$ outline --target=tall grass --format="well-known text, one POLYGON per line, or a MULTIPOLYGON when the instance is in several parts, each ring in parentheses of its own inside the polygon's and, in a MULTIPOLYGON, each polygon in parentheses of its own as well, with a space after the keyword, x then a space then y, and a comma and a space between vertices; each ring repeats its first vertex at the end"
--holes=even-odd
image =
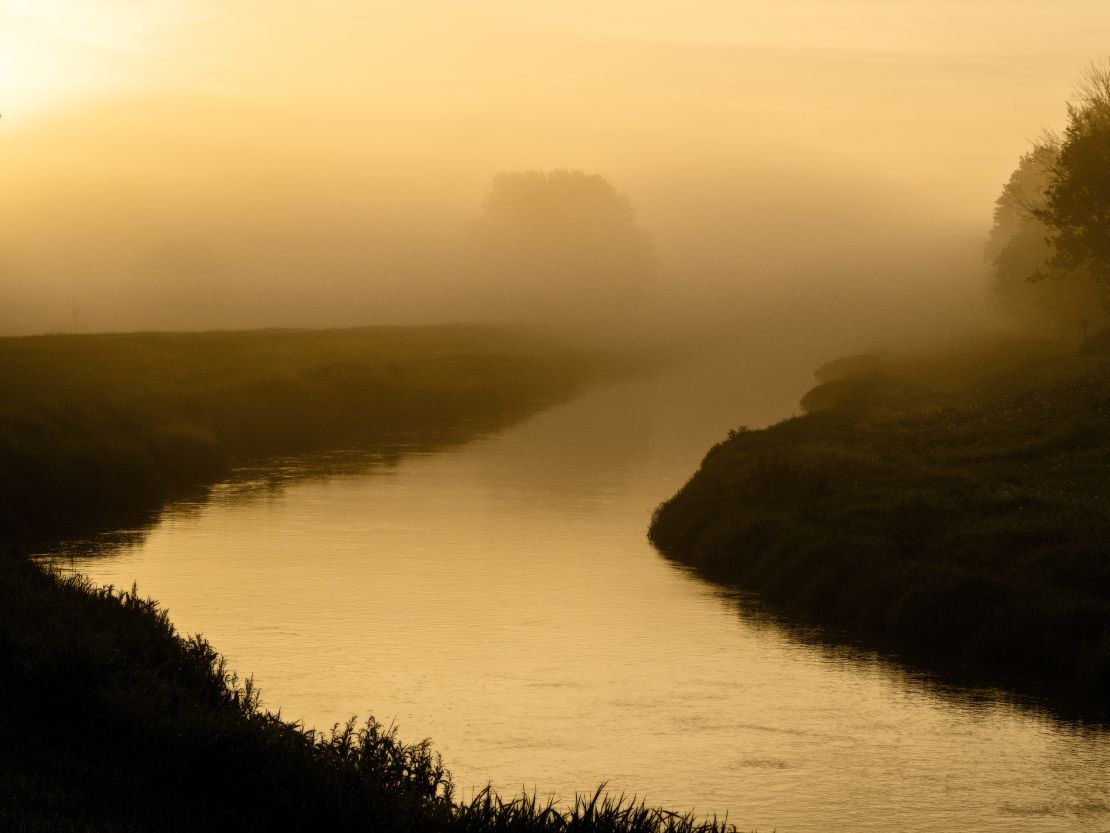
POLYGON ((728 821, 714 818, 700 819, 693 815, 649 807, 643 802, 606 793, 604 783, 591 794, 577 794, 572 806, 560 808, 553 797, 541 803, 533 792, 505 800, 490 788, 483 789, 470 803, 456 808, 452 829, 462 831, 503 831, 507 833, 561 833, 575 831, 589 831, 593 833, 712 833, 736 830, 728 821))
POLYGON ((135 591, 93 587, 81 578, 48 574, 23 558, 0 554, 0 829, 35 831, 304 831, 662 831, 711 833, 733 829, 724 823, 658 810, 599 791, 565 808, 529 795, 506 800, 487 788, 465 804, 456 801, 450 774, 427 741, 405 745, 393 727, 350 721, 326 731, 307 730, 265 710, 251 680, 240 681, 206 640, 177 634, 164 610, 135 591))

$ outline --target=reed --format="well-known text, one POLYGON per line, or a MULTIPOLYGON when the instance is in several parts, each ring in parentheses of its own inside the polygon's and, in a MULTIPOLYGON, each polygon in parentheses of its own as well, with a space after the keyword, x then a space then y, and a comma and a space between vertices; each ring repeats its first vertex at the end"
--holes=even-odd
POLYGON ((480 792, 470 803, 456 808, 452 829, 462 831, 495 831, 507 833, 570 833, 575 830, 596 833, 724 833, 736 830, 728 821, 714 818, 701 819, 690 813, 686 814, 650 807, 643 802, 606 792, 603 783, 593 793, 576 795, 573 804, 564 808, 557 804, 553 797, 541 802, 535 794, 525 794, 506 800, 488 787, 480 792))
POLYGON ((62 577, 9 552, 0 556, 0 747, 0 829, 18 831, 199 831, 230 829, 268 831, 612 831, 616 833, 715 833, 734 829, 726 823, 656 809, 598 790, 565 808, 525 795, 506 800, 488 787, 467 803, 456 802, 450 774, 427 740, 406 745, 392 726, 352 720, 323 732, 302 727, 266 710, 251 679, 240 680, 205 638, 177 634, 165 611, 136 591, 94 587, 81 577, 62 577))

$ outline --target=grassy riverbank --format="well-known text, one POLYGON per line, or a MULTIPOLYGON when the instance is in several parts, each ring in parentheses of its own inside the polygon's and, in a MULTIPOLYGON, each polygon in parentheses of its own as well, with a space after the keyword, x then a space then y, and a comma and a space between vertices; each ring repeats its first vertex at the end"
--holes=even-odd
POLYGON ((584 796, 574 808, 557 809, 528 797, 502 800, 486 791, 467 804, 455 802, 449 774, 427 743, 407 745, 373 721, 320 733, 307 732, 259 708, 256 691, 229 675, 217 653, 202 638, 181 638, 160 609, 133 594, 89 587, 78 579, 58 579, 24 559, 0 553, 0 830, 31 833, 240 830, 245 831, 570 831, 723 831, 726 827, 599 796, 584 796))
POLYGON ((1110 354, 1105 343, 1091 343, 1083 354, 1043 345, 994 344, 927 358, 859 357, 832 363, 818 372, 820 384, 802 400, 808 414, 759 431, 737 430, 709 452, 692 479, 654 514, 649 537, 664 553, 716 580, 757 592, 786 611, 849 632, 867 643, 932 663, 955 663, 1010 686, 1042 689, 1104 709, 1110 702, 1110 354))
POLYGON ((449 774, 427 743, 407 745, 374 721, 314 733, 265 711, 251 685, 233 676, 205 639, 177 634, 164 611, 139 596, 52 575, 17 552, 26 545, 148 514, 173 494, 211 482, 235 463, 269 455, 349 445, 450 442, 503 426, 603 375, 629 371, 630 361, 570 352, 518 332, 474 327, 65 336, 0 340, 0 829, 32 833, 243 830, 250 831, 718 831, 721 826, 595 794, 559 809, 527 797, 504 800, 486 791, 467 804, 455 802, 449 774))
POLYGON ((270 455, 401 441, 453 441, 477 431, 494 429, 568 393, 599 373, 613 372, 615 360, 576 353, 514 331, 476 327, 423 327, 337 330, 118 334, 0 339, 0 541, 44 539, 148 513, 187 488, 219 478, 232 464, 270 455))

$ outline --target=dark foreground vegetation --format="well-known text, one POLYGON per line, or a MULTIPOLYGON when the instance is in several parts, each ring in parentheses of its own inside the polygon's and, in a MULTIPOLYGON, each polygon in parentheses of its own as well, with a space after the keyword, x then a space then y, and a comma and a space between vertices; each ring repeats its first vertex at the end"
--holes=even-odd
POLYGON ((0 829, 7 831, 281 831, 721 831, 725 827, 598 794, 579 798, 574 806, 561 809, 527 796, 504 800, 487 790, 466 804, 454 801, 450 776, 426 742, 406 746, 378 723, 350 724, 322 733, 307 731, 259 708, 257 692, 231 675, 213 648, 201 638, 177 635, 164 612, 134 593, 92 588, 78 578, 60 579, 22 558, 0 552, 0 829))
POLYGON ((562 349, 515 331, 475 327, 378 328, 348 330, 114 334, 0 339, 0 540, 32 542, 115 522, 125 523, 186 489, 221 477, 231 465, 264 456, 403 441, 451 441, 500 426, 566 394, 600 372, 612 372, 619 363, 562 349))
POLYGON ((710 451, 691 480, 655 512, 649 536, 664 553, 716 580, 754 591, 780 608, 934 667, 956 663, 979 678, 1039 691, 1104 712, 1110 701, 1110 337, 1089 341, 1082 354, 1033 344, 980 346, 926 359, 859 357, 832 363, 817 373, 820 384, 802 400, 807 414, 759 431, 740 429, 710 451))
POLYGON ((76 336, 0 340, 0 831, 573 831, 718 831, 726 827, 596 793, 560 808, 528 796, 505 800, 486 790, 467 803, 456 802, 449 773, 426 742, 408 745, 374 720, 317 733, 264 711, 250 681, 239 681, 204 638, 180 636, 154 601, 48 572, 22 554, 30 543, 43 544, 152 511, 178 492, 210 482, 238 462, 267 455, 402 441, 449 442, 504 425, 602 374, 628 370, 628 361, 572 353, 515 332, 473 327, 76 336))

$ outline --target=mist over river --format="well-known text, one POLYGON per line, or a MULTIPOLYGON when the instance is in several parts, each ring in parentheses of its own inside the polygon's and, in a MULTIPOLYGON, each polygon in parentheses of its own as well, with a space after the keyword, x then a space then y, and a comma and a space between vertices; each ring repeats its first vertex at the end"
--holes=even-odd
POLYGON ((661 558, 644 535, 653 509, 688 478, 711 445, 742 424, 757 428, 795 414, 820 357, 800 356, 787 367, 750 360, 699 362, 587 393, 496 434, 435 452, 409 447, 399 458, 353 451, 289 459, 238 472, 199 501, 173 504, 150 529, 121 544, 119 534, 71 545, 60 560, 100 583, 131 586, 159 600, 181 631, 205 635, 241 674, 253 674, 266 706, 309 726, 328 727, 355 714, 396 722, 407 742, 430 737, 465 799, 488 782, 507 795, 524 790, 568 798, 607 782, 607 788, 679 810, 725 815, 743 830, 1110 831, 1110 735, 1105 728, 1066 722, 995 692, 951 690, 868 654, 813 644, 746 611, 746 604, 661 558))

